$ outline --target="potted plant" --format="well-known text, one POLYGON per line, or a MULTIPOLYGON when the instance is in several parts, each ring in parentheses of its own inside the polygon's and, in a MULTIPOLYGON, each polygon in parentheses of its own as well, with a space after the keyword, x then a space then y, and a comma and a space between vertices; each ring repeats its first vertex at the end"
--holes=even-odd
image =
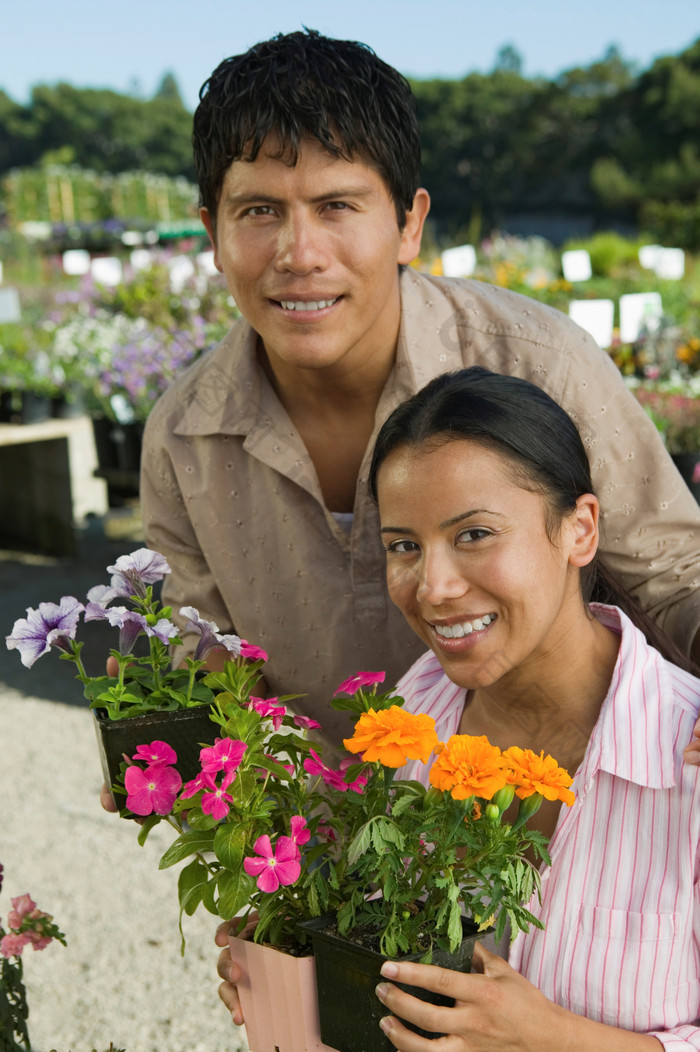
POLYGON ((31 616, 8 637, 8 645, 25 648, 28 665, 53 644, 76 662, 92 705, 110 704, 117 722, 125 709, 158 708, 206 691, 211 725, 194 774, 184 777, 177 751, 161 737, 143 740, 125 753, 112 789, 124 802, 123 812, 143 818, 139 836, 142 843, 156 822, 167 821, 177 834, 160 861, 161 869, 185 862, 178 879, 180 905, 184 915, 202 906, 225 920, 238 917, 237 936, 229 940, 251 986, 240 989, 249 1042, 259 1052, 331 1048, 352 1052, 390 1048, 377 1023, 382 1012, 374 992, 383 958, 410 954, 424 962, 457 953, 457 967, 468 971, 472 952, 465 950, 464 913, 468 924, 466 942, 492 926, 498 939, 509 920, 514 932, 539 924, 526 907, 540 886, 536 860, 548 861, 545 836, 526 827, 544 797, 572 802, 571 779, 552 759, 515 748, 502 752, 483 738, 455 735, 447 743, 438 742, 432 717, 403 711, 403 700, 392 691, 377 693, 384 672, 361 672, 340 684, 331 702, 334 708, 353 714, 355 733, 344 741, 348 754, 340 764, 326 762, 320 746, 308 736, 320 730, 319 723, 293 712, 288 698, 262 698, 262 669, 267 655, 195 618, 196 612, 183 607, 193 626, 199 624, 201 649, 182 671, 177 690, 159 667, 159 681, 152 679, 152 668, 165 660, 166 641, 172 639, 169 611, 153 606, 152 580, 167 569, 161 556, 144 550, 117 561, 109 590, 90 590, 88 616, 105 616, 131 635, 147 632, 153 654, 148 659, 134 659, 126 640, 115 652, 121 673, 115 679, 86 677, 79 663, 81 644, 74 641, 78 600, 63 601, 66 621, 30 640, 31 616), (232 656, 222 671, 195 677, 209 645, 226 646, 232 656), (430 765, 430 786, 396 778, 396 772, 409 758, 430 765), (350 970, 369 981, 369 991, 354 996, 346 979, 338 993, 333 993, 334 975, 350 970), (360 951, 359 967, 345 961, 339 967, 337 938, 345 940, 342 953, 360 951), (287 1016, 277 1015, 287 986, 294 994, 287 1016), (320 981, 320 996, 303 994, 315 971, 320 981), (134 612, 109 603, 129 591, 134 612), (331 935, 332 960, 314 969, 331 935), (515 797, 520 798, 516 816, 504 817, 515 797), (341 1024, 341 1008, 349 1008, 350 1020, 341 1024), (263 1033, 251 1029, 262 1019, 263 1033))
POLYGON ((696 498, 700 502, 700 378, 691 377, 685 380, 677 376, 655 381, 647 380, 631 384, 633 392, 658 429, 679 471, 696 498))
MULTIPOLYGON (((6 915, 6 927, 0 922, 0 1049, 4 1052, 30 1052, 31 1048, 27 1023, 29 1012, 23 976, 23 966, 22 955, 25 948, 31 945, 34 951, 43 951, 54 939, 66 946, 66 941, 50 914, 39 910, 28 893, 11 899, 12 907, 6 915)), ((0 891, 3 883, 3 867, 0 863, 0 891)))
POLYGON ((16 621, 6 641, 7 649, 17 649, 27 668, 53 648, 76 665, 77 675, 94 712, 101 759, 105 781, 112 786, 121 771, 124 753, 130 754, 141 742, 158 737, 178 750, 182 775, 187 778, 198 769, 199 744, 207 741, 213 731, 208 712, 216 692, 203 681, 201 670, 210 651, 222 646, 248 666, 250 658, 259 658, 265 653, 234 636, 220 634, 215 624, 201 620, 195 608, 183 608, 189 630, 201 635, 194 656, 186 659, 184 668, 170 669, 169 645, 179 642, 176 625, 170 620, 171 608, 161 608, 153 588, 169 570, 166 559, 145 548, 119 558, 107 571, 112 575, 110 582, 90 589, 84 603, 69 595, 62 598, 60 604, 41 603, 37 609, 27 609, 27 617, 16 621), (88 676, 81 655, 84 643, 75 638, 82 617, 84 621, 105 620, 118 629, 118 645, 110 652, 117 665, 117 675, 88 676), (146 653, 136 653, 145 642, 146 653))

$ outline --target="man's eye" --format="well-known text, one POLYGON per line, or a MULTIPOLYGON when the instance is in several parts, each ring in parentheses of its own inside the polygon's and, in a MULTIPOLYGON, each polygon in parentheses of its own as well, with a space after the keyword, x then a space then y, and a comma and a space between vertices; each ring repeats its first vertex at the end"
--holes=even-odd
POLYGON ((253 206, 247 209, 245 213, 247 215, 253 216, 264 215, 269 215, 273 213, 272 206, 264 205, 260 205, 258 206, 253 206))

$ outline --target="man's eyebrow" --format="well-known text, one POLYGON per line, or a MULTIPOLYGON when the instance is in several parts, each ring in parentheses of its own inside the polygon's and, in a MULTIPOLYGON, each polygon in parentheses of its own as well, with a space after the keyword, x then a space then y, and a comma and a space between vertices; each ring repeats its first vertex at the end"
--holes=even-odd
MULTIPOLYGON (((231 191, 224 196, 223 205, 230 205, 241 206, 256 204, 270 204, 279 205, 285 203, 285 199, 265 192, 241 192, 231 191)), ((308 199, 313 204, 321 203, 325 201, 338 200, 349 198, 360 198, 370 196, 374 191, 372 187, 348 186, 329 190, 308 199)))

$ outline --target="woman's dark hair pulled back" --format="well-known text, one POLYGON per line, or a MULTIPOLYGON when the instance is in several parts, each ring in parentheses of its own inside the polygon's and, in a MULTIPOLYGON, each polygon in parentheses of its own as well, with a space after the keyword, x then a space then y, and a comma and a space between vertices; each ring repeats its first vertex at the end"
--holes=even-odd
MULTIPOLYGON (((543 494, 547 508, 546 529, 552 540, 562 519, 574 510, 578 497, 594 492, 587 453, 576 426, 564 409, 538 386, 517 377, 498 374, 477 366, 436 377, 412 398, 396 408, 383 425, 376 440, 368 480, 371 496, 377 501, 377 475, 382 464, 395 450, 442 444, 447 441, 470 439, 504 456, 519 485, 543 494)), ((600 602, 618 605, 664 657, 697 674, 697 669, 655 623, 605 565, 598 554, 581 572, 581 589, 584 602, 600 602)))

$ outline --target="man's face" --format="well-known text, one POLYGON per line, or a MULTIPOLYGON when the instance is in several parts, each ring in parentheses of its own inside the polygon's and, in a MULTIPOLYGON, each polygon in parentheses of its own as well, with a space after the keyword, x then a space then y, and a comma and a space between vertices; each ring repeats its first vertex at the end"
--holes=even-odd
POLYGON ((398 264, 410 262, 417 255, 428 202, 426 191, 419 191, 403 232, 398 227, 395 207, 382 177, 366 163, 334 158, 313 140, 305 143, 293 168, 274 155, 277 149, 264 146, 255 161, 236 160, 226 173, 214 228, 206 208, 201 214, 214 246, 216 261, 241 312, 260 336, 272 368, 278 377, 302 370, 328 370, 338 378, 372 360, 393 360, 400 316, 398 264))

